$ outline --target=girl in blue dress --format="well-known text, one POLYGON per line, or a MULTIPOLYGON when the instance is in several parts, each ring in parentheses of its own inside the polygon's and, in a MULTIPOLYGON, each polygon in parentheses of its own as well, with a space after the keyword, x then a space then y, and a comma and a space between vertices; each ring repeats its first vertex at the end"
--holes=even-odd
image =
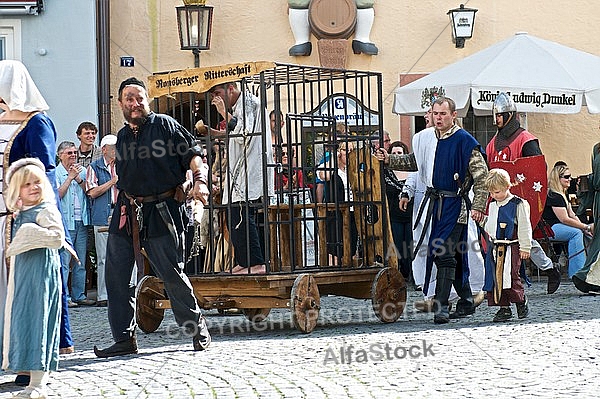
POLYGON ((5 192, 5 199, 8 209, 16 214, 12 228, 12 239, 5 253, 10 266, 7 298, 4 319, 2 343, 2 368, 13 370, 29 370, 31 377, 29 385, 16 396, 22 398, 45 398, 49 372, 57 370, 59 354, 60 326, 60 300, 61 286, 59 249, 65 242, 61 215, 55 204, 54 191, 46 176, 44 166, 38 159, 25 158, 16 162, 9 168, 6 178, 9 188, 5 192))

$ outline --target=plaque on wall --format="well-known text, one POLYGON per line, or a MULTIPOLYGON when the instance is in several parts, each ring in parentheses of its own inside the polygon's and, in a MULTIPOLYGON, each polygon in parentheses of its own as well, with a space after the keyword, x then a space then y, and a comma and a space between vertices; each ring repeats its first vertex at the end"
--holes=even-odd
POLYGON ((346 60, 347 58, 348 40, 344 39, 319 39, 317 45, 318 43, 319 58, 321 66, 331 68, 345 69, 346 60))

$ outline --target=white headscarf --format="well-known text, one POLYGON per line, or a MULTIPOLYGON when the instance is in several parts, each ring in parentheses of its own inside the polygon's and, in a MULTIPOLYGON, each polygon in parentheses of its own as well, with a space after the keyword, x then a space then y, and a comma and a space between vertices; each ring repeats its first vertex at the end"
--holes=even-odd
POLYGON ((26 68, 21 62, 13 60, 2 60, 0 63, 0 96, 7 105, 10 110, 19 110, 25 112, 40 111, 44 111, 50 108, 39 91, 26 68))

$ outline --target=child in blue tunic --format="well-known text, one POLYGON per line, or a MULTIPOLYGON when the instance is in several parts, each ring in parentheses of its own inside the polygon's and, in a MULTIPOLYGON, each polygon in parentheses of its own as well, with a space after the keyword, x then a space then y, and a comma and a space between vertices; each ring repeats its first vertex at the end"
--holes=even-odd
POLYGON ((45 398, 49 372, 57 370, 59 354, 60 301, 61 286, 59 249, 64 243, 64 231, 60 213, 56 206, 52 187, 45 174, 45 168, 38 159, 24 158, 14 163, 7 172, 8 191, 4 194, 7 208, 15 213, 12 229, 12 240, 4 254, 9 260, 10 268, 2 344, 2 368, 17 371, 28 370, 31 376, 30 384, 16 396, 22 398, 45 398))
POLYGON ((511 184, 510 177, 507 171, 503 169, 491 169, 488 173, 485 183, 492 199, 489 205, 488 215, 482 224, 488 238, 487 243, 485 265, 485 283, 483 289, 488 292, 488 305, 500 307, 493 320, 495 322, 504 322, 512 318, 511 303, 515 303, 519 320, 526 317, 529 313, 528 302, 519 273, 521 261, 530 257, 532 238, 532 230, 530 222, 530 212, 528 202, 514 195, 510 191, 511 184), (503 240, 507 242, 502 277, 497 272, 497 240, 503 240), (500 287, 498 283, 502 283, 502 289, 498 298, 494 298, 494 290, 500 287))

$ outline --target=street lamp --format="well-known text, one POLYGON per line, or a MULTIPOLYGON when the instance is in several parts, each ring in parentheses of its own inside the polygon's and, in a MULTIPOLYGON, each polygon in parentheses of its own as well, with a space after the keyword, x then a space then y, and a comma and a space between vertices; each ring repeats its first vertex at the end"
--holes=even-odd
POLYGON ((472 36, 474 26, 475 14, 478 10, 464 7, 464 4, 460 4, 460 8, 451 9, 446 14, 450 16, 450 20, 452 24, 452 28, 453 38, 457 48, 464 48, 465 39, 473 37, 472 36))
POLYGON ((200 50, 208 50, 210 47, 213 7, 205 5, 206 0, 184 0, 184 6, 176 7, 177 15, 177 20, 181 50, 192 50, 194 57, 194 63, 195 67, 199 67, 199 58, 200 50))

